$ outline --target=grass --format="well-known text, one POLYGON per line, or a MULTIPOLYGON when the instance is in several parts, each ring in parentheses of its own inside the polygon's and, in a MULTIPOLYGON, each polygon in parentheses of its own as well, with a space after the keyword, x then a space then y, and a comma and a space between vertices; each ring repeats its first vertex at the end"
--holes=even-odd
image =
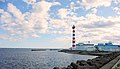
POLYGON ((120 67, 120 63, 119 64, 118 62, 117 67, 120 67))

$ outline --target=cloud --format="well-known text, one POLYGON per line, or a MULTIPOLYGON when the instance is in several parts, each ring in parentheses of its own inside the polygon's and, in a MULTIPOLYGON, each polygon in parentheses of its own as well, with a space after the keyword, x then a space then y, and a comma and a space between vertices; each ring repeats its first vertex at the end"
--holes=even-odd
POLYGON ((7 0, 0 0, 0 2, 5 2, 7 0))
POLYGON ((4 35, 0 35, 0 39, 7 39, 8 36, 4 35))
POLYGON ((119 5, 120 1, 120 0, 113 0, 114 3, 118 5, 119 5))
MULTIPOLYGON (((107 16, 109 17, 98 16, 97 13, 100 12, 97 7, 101 7, 102 6, 106 7, 111 6, 111 0, 107 0, 103 1, 99 0, 91 0, 93 1, 87 0, 83 0, 82 2, 78 2, 76 3, 80 3, 81 6, 77 7, 75 2, 71 2, 68 8, 59 6, 60 8, 56 10, 57 14, 53 14, 55 15, 59 15, 57 16, 61 18, 49 18, 53 16, 50 15, 51 12, 49 12, 53 6, 59 5, 63 5, 58 2, 48 2, 44 0, 40 1, 30 0, 24 0, 26 3, 31 5, 32 7, 32 9, 31 10, 24 13, 21 12, 14 4, 10 3, 8 3, 8 6, 7 11, 0 9, 0 29, 4 30, 6 32, 4 35, 0 35, 0 38, 3 39, 14 40, 18 39, 22 39, 26 38, 33 37, 39 38, 41 34, 51 33, 58 34, 69 34, 69 36, 72 32, 72 25, 75 24, 76 26, 76 32, 77 42, 83 42, 87 40, 94 41, 92 42, 97 42, 103 40, 107 41, 108 39, 103 37, 111 36, 109 37, 115 36, 119 36, 120 24, 120 16, 107 16), (77 14, 75 10, 82 6, 87 10, 89 9, 92 12, 87 13, 88 11, 84 11, 86 14, 83 16, 76 16, 80 14, 78 12, 77 14), (74 10, 75 12, 72 11, 74 10)), ((62 43, 65 39, 67 43, 69 41, 70 37, 61 37, 59 38, 55 38, 55 41, 59 42, 57 43, 62 43)), ((118 6, 113 9, 117 14, 119 11, 118 6)))
POLYGON ((97 9, 96 8, 92 8, 94 9, 91 9, 93 14, 96 14, 97 13, 97 9))
POLYGON ((48 13, 48 12, 52 6, 56 5, 60 5, 60 3, 56 2, 52 2, 52 3, 44 1, 39 1, 41 2, 38 2, 32 5, 33 9, 32 8, 32 13, 28 14, 31 16, 28 16, 28 21, 31 23, 35 23, 34 26, 35 31, 38 30, 42 29, 40 30, 42 31, 38 31, 41 33, 45 33, 49 30, 48 25, 48 21, 46 20, 49 20, 49 16, 50 16, 48 13))
POLYGON ((105 39, 109 41, 116 42, 114 43, 119 43, 120 39, 120 35, 114 35, 116 36, 111 35, 113 36, 110 35, 108 36, 104 36, 103 39, 105 39))
MULTIPOLYGON (((83 17, 84 16, 79 17, 75 16, 69 16, 65 17, 70 19, 65 19, 61 20, 57 19, 51 19, 51 22, 49 23, 53 23, 52 26, 54 30, 55 33, 59 33, 66 34, 64 33, 69 34, 71 34, 72 29, 71 28, 73 24, 72 25, 72 20, 76 26, 76 33, 77 35, 75 36, 80 36, 76 38, 78 38, 77 41, 82 42, 86 41, 84 40, 89 40, 95 42, 101 41, 102 40, 103 42, 103 37, 106 36, 108 36, 112 34, 119 33, 118 31, 115 32, 114 29, 119 30, 117 29, 120 27, 119 22, 120 24, 119 16, 114 17, 108 16, 110 17, 104 17, 96 15, 97 10, 95 7, 92 12, 83 17), (64 30, 59 30, 62 28, 64 28, 64 30), (97 38, 99 37, 99 39, 95 39, 97 38), (113 29, 111 29, 112 27, 113 29), (112 33, 111 32, 112 30, 112 33)), ((104 41, 108 41, 106 38, 104 41)))
POLYGON ((120 8, 118 7, 114 7, 113 10, 115 12, 119 15, 120 15, 120 8))
MULTIPOLYGON (((41 2, 37 2, 33 4, 32 5, 32 10, 29 11, 25 13, 22 13, 16 6, 11 3, 8 3, 8 8, 7 6, 8 11, 4 11, 3 9, 0 9, 1 16, 0 17, 0 21, 1 25, 0 28, 5 31, 7 32, 5 34, 9 37, 11 37, 8 39, 14 40, 19 39, 17 40, 30 37, 40 37, 38 36, 42 33, 44 33, 48 32, 49 29, 48 24, 49 17, 50 15, 49 16, 48 12, 52 6, 56 5, 60 5, 61 4, 57 2, 53 2, 39 1, 41 2)), ((2 35, 1 38, 3 37, 2 35)), ((5 39, 4 37, 3 39, 5 39)))
POLYGON ((23 20, 24 20, 24 18, 20 10, 15 7, 17 6, 12 5, 14 4, 8 3, 8 11, 12 13, 16 19, 23 20))
POLYGON ((69 37, 65 35, 63 36, 61 36, 56 38, 52 40, 51 40, 53 44, 53 45, 56 44, 58 45, 55 45, 56 46, 60 48, 69 48, 71 46, 70 42, 71 44, 71 39, 70 38, 72 37, 69 37))
POLYGON ((83 1, 79 4, 82 6, 87 10, 92 8, 96 8, 102 6, 109 7, 111 4, 112 0, 103 0, 105 1, 99 0, 81 0, 83 1))
POLYGON ((37 1, 35 0, 23 0, 25 3, 29 4, 33 4, 37 1))
POLYGON ((32 34, 32 37, 39 38, 40 36, 36 34, 32 34))
POLYGON ((64 8, 58 10, 58 14, 60 17, 61 18, 65 18, 68 14, 68 10, 64 8))
POLYGON ((108 22, 104 23, 106 22, 98 22, 91 24, 83 25, 84 28, 104 28, 112 26, 113 24, 108 22))
POLYGON ((0 13, 3 13, 5 11, 2 9, 0 9, 0 13))

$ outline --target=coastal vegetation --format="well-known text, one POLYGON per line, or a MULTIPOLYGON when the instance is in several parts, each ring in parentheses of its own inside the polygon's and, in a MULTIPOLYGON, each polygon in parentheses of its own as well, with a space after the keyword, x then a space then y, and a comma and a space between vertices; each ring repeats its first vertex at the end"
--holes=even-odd
POLYGON ((120 61, 115 67, 114 69, 120 69, 120 61))

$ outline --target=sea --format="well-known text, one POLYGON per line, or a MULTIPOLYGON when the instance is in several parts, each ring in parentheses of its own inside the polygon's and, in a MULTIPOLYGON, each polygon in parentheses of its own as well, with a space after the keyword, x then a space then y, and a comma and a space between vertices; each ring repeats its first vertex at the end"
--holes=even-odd
POLYGON ((51 50, 43 51, 31 51, 31 48, 0 48, 0 69, 52 69, 56 66, 61 68, 62 67, 68 66, 71 62, 76 62, 78 60, 83 60, 92 59, 96 57, 98 56, 83 55, 73 54, 71 54, 60 52, 56 51, 58 50, 53 51, 55 50, 49 51, 51 50))

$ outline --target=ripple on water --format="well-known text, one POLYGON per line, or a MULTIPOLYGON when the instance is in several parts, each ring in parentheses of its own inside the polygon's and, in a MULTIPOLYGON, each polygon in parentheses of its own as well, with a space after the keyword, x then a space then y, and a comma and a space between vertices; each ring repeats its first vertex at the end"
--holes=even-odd
POLYGON ((55 66, 62 67, 69 65, 72 62, 76 62, 78 60, 85 60, 94 58, 97 56, 90 56, 86 55, 86 56, 84 55, 70 54, 60 52, 54 51, 46 51, 40 52, 42 51, 37 52, 33 52, 29 49, 0 49, 0 69, 51 69, 55 66))

